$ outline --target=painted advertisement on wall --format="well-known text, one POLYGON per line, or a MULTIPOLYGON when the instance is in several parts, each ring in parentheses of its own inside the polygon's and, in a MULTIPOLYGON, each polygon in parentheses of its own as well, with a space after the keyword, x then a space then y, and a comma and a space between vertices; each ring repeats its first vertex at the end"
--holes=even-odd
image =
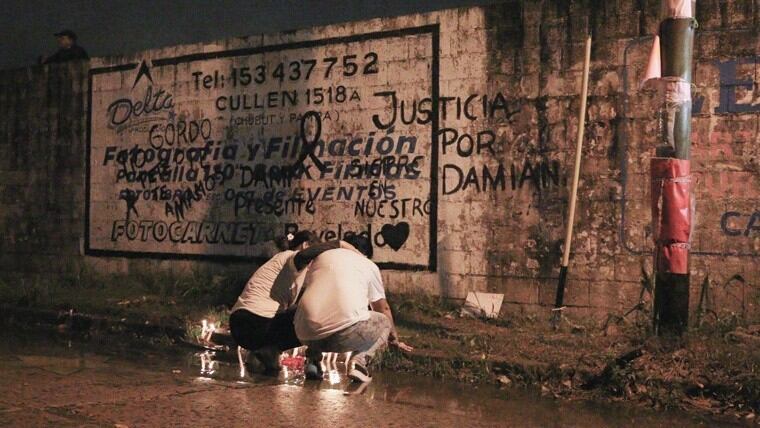
POLYGON ((435 269, 437 154, 433 141, 438 128, 435 100, 437 96, 437 27, 418 27, 395 31, 189 55, 173 58, 147 58, 138 63, 91 69, 89 91, 86 253, 96 255, 183 258, 226 258, 261 259, 270 253, 274 238, 308 228, 327 240, 363 233, 374 243, 375 259, 381 266, 402 269, 435 269), (415 100, 413 105, 400 105, 400 100, 415 100))

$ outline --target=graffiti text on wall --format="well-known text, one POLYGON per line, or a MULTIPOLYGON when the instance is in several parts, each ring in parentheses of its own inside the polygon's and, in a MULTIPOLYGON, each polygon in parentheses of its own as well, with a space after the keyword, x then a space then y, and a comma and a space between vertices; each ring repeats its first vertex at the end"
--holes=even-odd
POLYGON ((754 81, 755 70, 760 61, 760 56, 756 57, 747 57, 718 62, 717 66, 720 73, 720 100, 719 104, 715 109, 715 113, 735 113, 760 112, 760 100, 755 97, 757 82, 754 81))
POLYGON ((313 229, 325 240, 363 233, 375 243, 378 263, 396 267, 422 268, 431 266, 435 191, 431 191, 437 170, 432 153, 435 130, 434 92, 433 47, 434 27, 421 27, 389 32, 234 51, 161 59, 90 71, 90 97, 88 227, 87 248, 90 253, 131 255, 264 257, 271 250, 273 238, 298 229, 313 229), (426 99, 427 120, 400 120, 387 126, 376 119, 383 115, 382 87, 404 99, 426 99), (427 54, 402 61, 391 60, 392 47, 401 44, 427 54))
POLYGON ((723 233, 728 236, 737 237, 760 237, 760 211, 756 211, 752 213, 745 213, 734 211, 726 211, 721 217, 720 225, 723 233))

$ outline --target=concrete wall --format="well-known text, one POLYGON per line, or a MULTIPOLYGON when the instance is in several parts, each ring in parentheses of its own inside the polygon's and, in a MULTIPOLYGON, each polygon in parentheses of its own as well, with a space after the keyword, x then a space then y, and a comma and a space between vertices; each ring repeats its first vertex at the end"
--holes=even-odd
MULTIPOLYGON (((653 93, 637 90, 658 20, 658 1, 580 2, 516 1, 490 7, 461 9, 184 46, 92 60, 89 65, 73 65, 2 72, 0 175, 4 207, 0 213, 0 268, 4 272, 54 272, 92 267, 109 272, 243 269, 273 250, 267 239, 298 227, 316 229, 326 237, 349 233, 370 233, 390 291, 422 291, 461 298, 470 290, 505 293, 505 310, 534 311, 553 303, 573 156, 584 33, 594 32, 588 119, 570 281, 565 301, 581 316, 632 307, 638 300, 642 269, 652 270, 648 164, 658 135, 653 93), (311 110, 322 118, 321 144, 303 162, 289 144, 298 140, 300 118, 311 110), (356 174, 344 175, 352 162, 383 164, 386 168, 352 168, 356 174), (317 63, 308 80, 304 72, 313 59, 317 63), (198 123, 198 137, 190 137, 191 122, 198 123), (393 117, 391 91, 397 100, 395 123, 393 117), (326 101, 316 103, 315 92, 321 92, 326 101)), ((760 162, 758 138, 760 64, 759 9, 752 1, 700 1, 696 44, 692 169, 696 178, 697 214, 691 263, 694 305, 703 279, 709 275, 716 308, 756 313, 760 275, 760 162)))

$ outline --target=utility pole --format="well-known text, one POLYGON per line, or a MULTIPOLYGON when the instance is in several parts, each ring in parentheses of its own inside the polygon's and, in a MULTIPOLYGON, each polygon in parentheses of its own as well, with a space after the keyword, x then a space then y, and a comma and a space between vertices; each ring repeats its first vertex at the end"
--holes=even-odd
POLYGON ((659 80, 661 135, 660 143, 655 150, 655 156, 651 160, 651 183, 653 234, 655 242, 654 267, 655 271, 654 326, 656 334, 682 334, 688 327, 689 293, 689 256, 692 213, 693 208, 691 190, 690 159, 692 58, 694 36, 697 24, 694 18, 696 0, 662 0, 662 20, 659 27, 661 76, 659 80))

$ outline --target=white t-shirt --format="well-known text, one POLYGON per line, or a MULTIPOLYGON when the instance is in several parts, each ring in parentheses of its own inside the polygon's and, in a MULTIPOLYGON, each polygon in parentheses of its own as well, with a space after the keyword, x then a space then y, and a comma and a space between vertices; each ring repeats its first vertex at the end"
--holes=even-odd
POLYGON ((273 318, 277 312, 280 306, 279 302, 272 298, 271 293, 276 278, 286 264, 296 253, 295 251, 287 250, 275 255, 263 265, 252 275, 231 311, 243 309, 265 318, 273 318))
POLYGON ((275 280, 269 296, 280 304, 280 310, 288 309, 294 303, 303 284, 308 267, 299 272, 294 263, 294 259, 297 253, 295 253, 289 257, 275 280))
POLYGON ((320 340, 359 322, 369 318, 369 304, 385 298, 385 293, 379 269, 372 261, 354 251, 345 249, 335 249, 324 252, 312 261, 304 280, 305 290, 299 303, 294 322, 296 334, 301 341, 320 340))

